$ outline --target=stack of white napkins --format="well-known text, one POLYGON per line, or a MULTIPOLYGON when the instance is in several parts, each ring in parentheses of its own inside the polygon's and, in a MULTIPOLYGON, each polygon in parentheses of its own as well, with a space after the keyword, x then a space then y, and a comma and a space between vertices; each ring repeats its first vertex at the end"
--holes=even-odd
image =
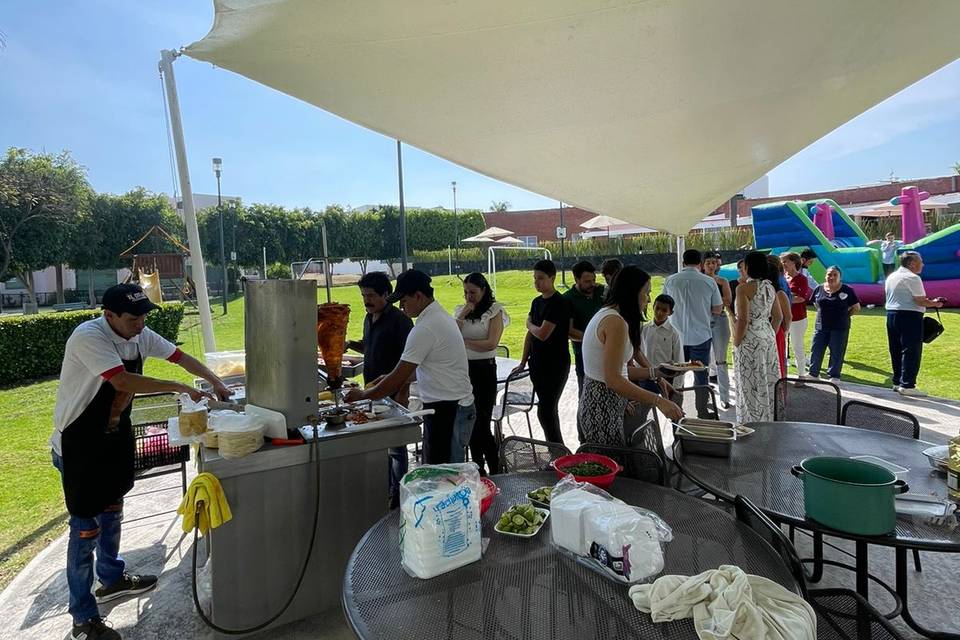
POLYGON ((758 640, 816 640, 816 614, 810 605, 799 596, 769 579, 747 574, 738 567, 729 564, 694 576, 667 575, 659 578, 651 584, 635 585, 628 590, 636 609, 650 614, 654 623, 693 618, 699 640, 722 640, 730 638, 748 638, 758 640))

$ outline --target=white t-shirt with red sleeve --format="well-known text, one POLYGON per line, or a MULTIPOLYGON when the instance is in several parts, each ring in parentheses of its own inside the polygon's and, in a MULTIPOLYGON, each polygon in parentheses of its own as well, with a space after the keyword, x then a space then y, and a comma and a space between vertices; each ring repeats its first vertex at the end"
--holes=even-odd
POLYGON ((104 316, 83 323, 77 327, 67 341, 61 370, 54 415, 54 430, 49 442, 54 452, 61 456, 61 435, 64 429, 80 416, 97 394, 102 384, 124 369, 122 360, 135 360, 138 352, 142 358, 155 357, 177 362, 183 354, 175 345, 147 327, 138 335, 128 340, 115 333, 104 316))

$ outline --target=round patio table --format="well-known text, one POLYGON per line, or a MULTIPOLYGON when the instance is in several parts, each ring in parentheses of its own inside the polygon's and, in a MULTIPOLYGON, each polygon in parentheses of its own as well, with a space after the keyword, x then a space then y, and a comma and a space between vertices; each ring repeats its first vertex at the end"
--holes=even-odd
POLYGON ((514 368, 521 363, 520 361, 509 357, 498 356, 495 358, 497 369, 497 381, 500 385, 504 384, 514 368))
POLYGON ((894 533, 882 536, 865 536, 836 531, 807 518, 804 507, 803 482, 791 474, 791 467, 812 456, 873 456, 908 469, 896 477, 906 481, 912 494, 922 494, 947 500, 945 476, 934 470, 922 452, 932 444, 922 441, 863 429, 831 425, 783 421, 748 423, 756 432, 734 442, 730 458, 684 454, 681 438, 674 443, 674 458, 684 475, 707 491, 725 500, 733 500, 736 495, 744 495, 775 520, 799 528, 856 542, 857 591, 866 597, 868 593, 867 550, 869 544, 894 547, 896 562, 896 593, 901 601, 903 620, 921 634, 939 638, 960 638, 956 635, 929 631, 918 624, 909 613, 907 594, 907 552, 911 549, 945 552, 960 552, 960 527, 947 520, 898 513, 894 533))
MULTIPOLYGON (((343 591, 343 605, 347 621, 357 636, 364 639, 483 638, 548 639, 697 638, 691 620, 654 624, 648 615, 637 611, 628 596, 628 586, 605 577, 561 553, 551 545, 550 519, 533 539, 512 538, 493 531, 497 518, 513 504, 526 502, 526 492, 558 482, 555 472, 539 472, 493 476, 501 492, 482 521, 482 536, 491 539, 480 561, 427 580, 411 577, 402 570, 398 535, 399 513, 393 512, 374 525, 358 544, 347 566, 343 591)), ((760 537, 729 514, 702 501, 659 486, 619 477, 609 491, 624 502, 656 511, 673 528, 673 541, 666 545, 664 574, 694 574, 726 564, 735 564, 749 573, 765 576, 796 591, 797 585, 781 559, 760 537)))

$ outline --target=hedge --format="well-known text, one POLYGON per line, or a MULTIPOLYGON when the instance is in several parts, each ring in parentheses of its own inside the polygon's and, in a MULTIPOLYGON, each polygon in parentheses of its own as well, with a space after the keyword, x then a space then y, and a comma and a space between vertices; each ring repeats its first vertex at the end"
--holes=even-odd
MULTIPOLYGON (((0 318, 0 384, 7 385, 25 380, 57 374, 60 370, 67 340, 77 326, 100 315, 98 310, 51 313, 0 318)), ((184 305, 180 303, 168 303, 147 315, 147 326, 174 343, 178 336, 180 324, 184 314, 184 305)))

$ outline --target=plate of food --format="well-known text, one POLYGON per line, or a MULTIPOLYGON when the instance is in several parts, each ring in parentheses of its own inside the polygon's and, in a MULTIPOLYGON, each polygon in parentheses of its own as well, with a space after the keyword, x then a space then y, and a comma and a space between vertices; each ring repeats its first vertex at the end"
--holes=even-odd
POLYGON ((514 505, 501 515, 494 528, 499 533, 510 536, 525 538, 535 537, 551 514, 549 510, 536 507, 529 504, 514 505))
POLYGON ((543 508, 549 509, 550 505, 551 497, 553 486, 543 486, 527 493, 526 496, 535 506, 543 508))
POLYGON ((658 367, 668 372, 675 373, 696 372, 705 370, 708 367, 698 360, 691 360, 689 361, 670 363, 662 363, 658 365, 658 367))

